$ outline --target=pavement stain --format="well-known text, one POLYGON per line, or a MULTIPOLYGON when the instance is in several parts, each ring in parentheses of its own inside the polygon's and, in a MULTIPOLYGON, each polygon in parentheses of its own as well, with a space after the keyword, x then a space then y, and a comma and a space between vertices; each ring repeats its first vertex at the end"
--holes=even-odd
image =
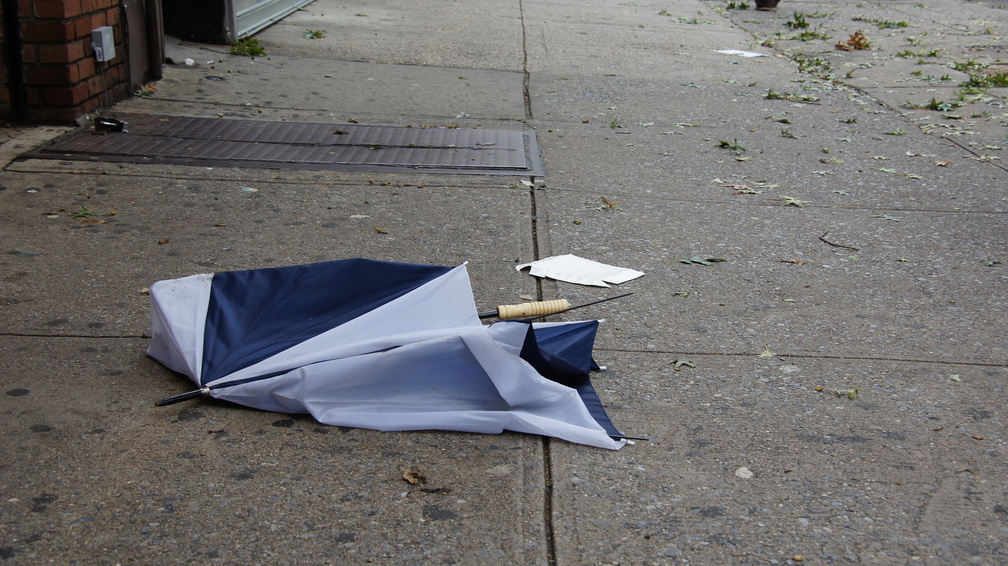
POLYGON ((176 418, 173 422, 189 422, 199 420, 205 418, 205 414, 199 411, 195 410, 190 410, 182 410, 177 414, 176 418))
POLYGON ((238 470, 231 474, 231 478, 239 481, 251 479, 255 477, 255 472, 251 470, 238 470))
POLYGON ((47 511, 48 505, 58 500, 60 498, 53 494, 47 493, 44 493, 32 498, 33 507, 30 512, 37 513, 41 513, 47 511))
POLYGON ((423 517, 429 520, 436 521, 458 519, 459 515, 450 510, 445 509, 438 505, 429 504, 422 507, 422 511, 423 517))

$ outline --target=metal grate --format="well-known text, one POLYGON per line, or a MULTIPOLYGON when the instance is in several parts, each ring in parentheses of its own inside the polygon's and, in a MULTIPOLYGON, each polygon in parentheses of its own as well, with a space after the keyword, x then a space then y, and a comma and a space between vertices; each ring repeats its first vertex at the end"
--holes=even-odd
POLYGON ((443 173, 544 176, 545 172, 538 144, 533 131, 456 128, 428 128, 255 121, 136 114, 116 116, 129 124, 126 133, 99 133, 88 127, 73 131, 22 157, 24 158, 287 169, 394 171, 415 171, 443 173))

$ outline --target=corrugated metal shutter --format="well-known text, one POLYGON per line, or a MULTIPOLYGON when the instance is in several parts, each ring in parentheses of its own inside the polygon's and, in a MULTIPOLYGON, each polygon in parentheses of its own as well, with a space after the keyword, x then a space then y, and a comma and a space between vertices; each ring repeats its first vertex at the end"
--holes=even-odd
POLYGON ((234 25, 234 34, 238 39, 253 34, 277 21, 296 10, 310 3, 313 0, 234 0, 233 11, 235 20, 234 25))

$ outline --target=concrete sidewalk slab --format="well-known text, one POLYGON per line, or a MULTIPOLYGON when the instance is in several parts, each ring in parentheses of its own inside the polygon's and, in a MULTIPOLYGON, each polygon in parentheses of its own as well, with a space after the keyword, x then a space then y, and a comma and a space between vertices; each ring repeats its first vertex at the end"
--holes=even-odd
POLYGON ((995 76, 1006 71, 1004 38, 1008 33, 1008 24, 1002 10, 980 3, 950 3, 888 2, 884 4, 821 4, 817 2, 790 2, 787 10, 755 13, 727 11, 733 22, 814 73, 829 76, 852 86, 905 113, 926 132, 944 136, 981 155, 985 146, 1000 146, 1004 139, 1003 90, 993 86, 963 88, 971 77, 995 76), (836 49, 835 44, 845 42, 856 31, 862 31, 872 49, 845 51, 836 49), (795 28, 794 13, 804 15, 808 28, 795 28), (810 32, 827 37, 805 40, 799 39, 801 32, 810 32))
POLYGON ((580 563, 585 553, 602 563, 779 563, 840 562, 881 564, 982 561, 1001 555, 1003 516, 999 483, 1006 469, 999 449, 1004 437, 995 400, 1003 389, 1004 368, 857 360, 690 356, 696 367, 675 371, 667 358, 636 352, 605 352, 620 374, 600 380, 614 419, 622 421, 629 434, 649 434, 655 438, 615 454, 589 453, 553 446, 558 563, 580 563), (858 389, 854 399, 834 391, 858 389), (953 372, 962 374, 959 382, 948 378, 953 372))
POLYGON ((15 564, 53 561, 278 563, 727 564, 980 564, 1005 562, 1005 450, 1002 399, 1005 376, 1005 184, 1003 91, 963 94, 950 64, 981 60, 996 72, 1008 11, 959 0, 862 4, 787 0, 775 11, 728 10, 722 0, 624 4, 542 2, 404 4, 318 1, 258 36, 270 55, 254 60, 228 55, 225 47, 178 43, 157 91, 116 107, 124 111, 256 119, 536 129, 548 172, 531 190, 517 178, 155 167, 17 160, 0 172, 0 209, 5 216, 0 345, 3 380, 0 413, 16 457, 0 469, 5 514, 0 522, 0 553, 15 564), (643 440, 616 453, 510 434, 389 433, 321 427, 308 420, 204 402, 160 410, 148 403, 191 386, 144 356, 147 307, 137 289, 159 279, 199 272, 330 259, 339 255, 449 264, 468 260, 479 308, 538 294, 583 302, 632 291, 636 294, 564 317, 603 318, 595 358, 609 368, 594 381, 616 427, 643 440), (564 252, 646 272, 644 277, 608 290, 541 281, 513 269, 520 263, 564 252), (908 92, 925 96, 965 102, 951 111, 901 107, 908 92), (833 45, 861 28, 877 44, 873 51, 839 52, 833 45), (790 39, 796 10, 829 39, 790 39), (98 210, 107 224, 86 225, 68 216, 82 206, 98 210), (427 492, 400 479, 411 465, 425 472, 427 492), (725 48, 767 52, 755 60, 714 52, 725 48), (939 49, 921 65, 897 52, 939 49), (679 263, 694 255, 729 260, 708 266, 679 263), (908 28, 881 29, 875 21, 908 21, 908 28), (326 29, 325 40, 304 39, 305 29, 326 29))
MULTIPOLYGON (((977 258, 998 256, 1000 243, 986 231, 1003 224, 1003 215, 984 215, 963 224, 956 214, 903 212, 898 222, 873 217, 869 211, 840 211, 779 206, 710 203, 699 205, 641 197, 618 205, 618 210, 598 211, 587 208, 587 193, 550 194, 544 199, 550 210, 551 241, 555 250, 644 271, 648 275, 618 290, 635 292, 633 299, 621 300, 606 317, 619 321, 602 329, 600 343, 610 347, 676 352, 760 353, 766 345, 795 354, 998 363, 1008 352, 1000 339, 1000 306, 1008 303, 1002 288, 1002 274, 977 258), (694 257, 726 260, 709 266, 681 263, 694 257), (826 242, 858 249, 838 248, 826 242)), ((580 294, 568 285, 560 285, 561 295, 580 294)))
POLYGON ((503 4, 487 0, 471 2, 434 1, 414 4, 384 0, 376 2, 320 3, 294 13, 256 36, 269 54, 336 60, 421 66, 430 71, 443 67, 521 72, 523 68, 522 37, 522 5, 518 3, 503 4), (324 38, 314 40, 305 38, 306 30, 324 31, 324 38))
POLYGON ((0 416, 8 436, 4 474, 4 519, 0 525, 6 558, 21 564, 53 560, 101 563, 203 562, 256 563, 406 561, 465 561, 474 554, 509 563, 543 562, 541 440, 521 435, 474 435, 431 432, 389 433, 323 426, 305 417, 266 413, 208 401, 154 409, 150 394, 171 388, 170 373, 142 354, 146 339, 40 338, 4 336, 2 341, 5 394, 0 416), (16 353, 26 348, 48 363, 30 364, 16 353), (426 480, 413 485, 402 478, 407 469, 426 480))
POLYGON ((376 64, 279 55, 253 59, 216 52, 193 53, 193 45, 178 43, 167 48, 178 64, 165 67, 158 89, 147 97, 124 102, 116 107, 123 112, 189 114, 252 119, 347 122, 352 119, 368 124, 405 125, 473 125, 490 121, 519 121, 526 117, 521 72, 459 68, 435 68, 396 64, 376 64), (197 57, 201 55, 207 60, 200 59, 192 66, 185 66, 183 56, 197 57), (172 93, 193 93, 181 99, 172 93))
MULTIPOLYGON (((198 176, 178 180, 170 171, 147 168, 141 183, 113 175, 19 174, 23 189, 3 191, 9 220, 2 231, 9 252, 0 260, 10 272, 1 289, 7 311, 5 332, 18 334, 139 335, 149 329, 148 299, 141 292, 155 281, 199 273, 307 263, 351 257, 374 257, 395 261, 455 265, 469 261, 477 303, 485 307, 521 301, 520 296, 535 292, 533 282, 516 277, 512 270, 516 260, 529 255, 527 195, 498 181, 494 188, 398 185, 384 181, 349 184, 303 174, 300 178, 275 179, 276 171, 245 172, 242 179, 226 180, 199 168, 183 168, 198 176), (48 300, 52 293, 75 299, 71 303, 48 300), (452 215, 452 223, 442 222, 446 211, 452 215), (73 218, 83 210, 93 213, 73 218)), ((108 166, 108 170, 132 170, 132 166, 108 166)))

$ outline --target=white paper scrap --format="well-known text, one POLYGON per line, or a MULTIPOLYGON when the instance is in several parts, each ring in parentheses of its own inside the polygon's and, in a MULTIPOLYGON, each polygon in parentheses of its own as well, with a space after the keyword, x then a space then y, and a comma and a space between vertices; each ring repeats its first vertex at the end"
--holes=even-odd
POLYGON ((755 52, 741 50, 731 49, 725 50, 716 50, 717 53, 733 55, 738 55, 744 57, 750 58, 757 57, 764 57, 768 56, 767 54, 755 52))
POLYGON ((568 254, 567 255, 555 256, 516 266, 517 271, 530 266, 530 275, 538 277, 546 277, 557 280, 577 284, 602 287, 610 287, 606 284, 620 284, 642 276, 644 272, 608 265, 568 254))

